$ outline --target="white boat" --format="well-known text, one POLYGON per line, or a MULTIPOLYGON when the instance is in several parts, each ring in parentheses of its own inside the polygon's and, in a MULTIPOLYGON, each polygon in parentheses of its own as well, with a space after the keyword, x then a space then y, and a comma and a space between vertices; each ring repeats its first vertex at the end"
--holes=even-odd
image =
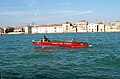
POLYGON ((6 34, 23 34, 25 33, 21 30, 12 30, 15 32, 10 32, 6 34))
POLYGON ((10 33, 6 33, 9 34, 24 34, 24 32, 8 32, 10 33))

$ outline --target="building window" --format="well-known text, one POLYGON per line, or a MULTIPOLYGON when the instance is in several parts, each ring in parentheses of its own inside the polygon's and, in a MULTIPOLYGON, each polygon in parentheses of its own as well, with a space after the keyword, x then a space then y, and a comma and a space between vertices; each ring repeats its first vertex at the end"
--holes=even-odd
POLYGON ((66 30, 68 30, 68 26, 66 26, 66 30))

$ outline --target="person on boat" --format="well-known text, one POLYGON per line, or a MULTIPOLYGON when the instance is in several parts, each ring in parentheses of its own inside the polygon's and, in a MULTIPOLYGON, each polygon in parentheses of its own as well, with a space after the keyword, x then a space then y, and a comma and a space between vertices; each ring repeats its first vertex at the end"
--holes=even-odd
POLYGON ((43 41, 44 42, 50 42, 50 41, 44 34, 43 41))
POLYGON ((74 38, 73 40, 72 38, 71 42, 75 42, 74 38))

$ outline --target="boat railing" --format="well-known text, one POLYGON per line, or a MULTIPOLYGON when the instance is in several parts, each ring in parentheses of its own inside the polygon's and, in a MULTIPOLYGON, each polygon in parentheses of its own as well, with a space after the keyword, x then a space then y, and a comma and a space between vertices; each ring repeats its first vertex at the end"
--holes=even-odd
POLYGON ((66 40, 62 41, 58 40, 53 40, 50 42, 59 42, 57 43, 62 42, 73 42, 70 40, 66 40))
POLYGON ((61 42, 63 41, 55 40, 50 41, 53 42, 61 42))

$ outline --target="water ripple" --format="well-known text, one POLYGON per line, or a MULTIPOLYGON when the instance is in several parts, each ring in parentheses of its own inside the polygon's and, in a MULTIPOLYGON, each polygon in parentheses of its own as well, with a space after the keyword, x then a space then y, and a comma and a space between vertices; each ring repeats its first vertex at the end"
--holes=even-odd
POLYGON ((34 39, 38 39, 42 38, 43 35, 37 34, 32 34, 26 35, 28 34, 20 35, 2 35, 2 38, 0 38, 0 74, 2 79, 119 79, 120 68, 120 39, 119 41, 120 36, 119 33, 69 33, 67 34, 45 34, 52 39, 68 40, 72 37, 73 37, 77 39, 77 41, 83 41, 88 42, 91 46, 84 48, 73 49, 67 48, 44 48, 36 47, 30 42, 34 39), (8 39, 11 38, 12 36, 12 39, 8 39))

